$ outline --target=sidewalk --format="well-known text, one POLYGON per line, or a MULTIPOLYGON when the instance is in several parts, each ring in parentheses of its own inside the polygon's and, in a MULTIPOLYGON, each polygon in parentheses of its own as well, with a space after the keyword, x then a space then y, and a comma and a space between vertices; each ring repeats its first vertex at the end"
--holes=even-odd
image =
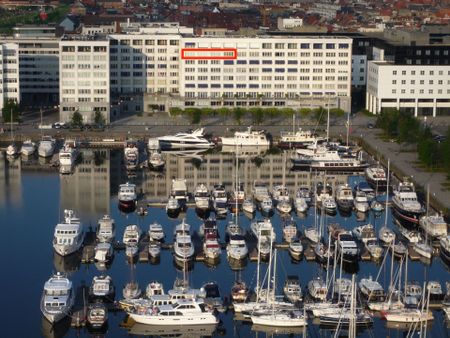
MULTIPOLYGON (((445 173, 439 172, 428 172, 417 166, 418 160, 418 156, 413 145, 414 151, 410 151, 409 146, 406 150, 404 144, 398 144, 394 142, 385 142, 377 136, 381 133, 381 129, 370 129, 359 127, 352 136, 356 137, 361 137, 362 142, 373 156, 379 157, 383 164, 386 165, 389 158, 391 164, 391 168, 400 179, 406 176, 410 177, 418 189, 425 193, 427 189, 427 185, 429 185, 430 195, 430 204, 437 210, 445 212, 447 216, 450 214, 450 190, 445 188, 444 183, 447 181, 445 173)), ((360 121, 358 124, 363 125, 360 121)))

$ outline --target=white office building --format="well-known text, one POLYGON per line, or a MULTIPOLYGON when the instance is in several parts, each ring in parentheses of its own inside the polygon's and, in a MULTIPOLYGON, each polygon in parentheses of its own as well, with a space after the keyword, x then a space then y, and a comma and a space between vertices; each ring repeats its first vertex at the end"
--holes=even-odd
POLYGON ((110 74, 109 41, 106 37, 90 36, 64 36, 60 42, 59 48, 60 58, 59 72, 60 74, 60 117, 62 121, 69 121, 72 117, 73 113, 77 111, 82 114, 84 123, 92 123, 94 120, 95 112, 98 111, 102 113, 106 121, 109 122, 110 112, 110 74))
POLYGON ((400 65, 384 61, 369 61, 368 66, 368 75, 366 99, 366 109, 375 114, 380 113, 383 108, 389 108, 406 109, 414 113, 415 116, 422 115, 430 115, 434 116, 438 115, 449 114, 450 106, 450 65, 400 65))
POLYGON ((19 103, 20 101, 19 70, 19 46, 14 43, 0 43, 0 66, 1 64, 0 73, 0 116, 2 116, 2 109, 3 109, 5 100, 11 99, 19 103))

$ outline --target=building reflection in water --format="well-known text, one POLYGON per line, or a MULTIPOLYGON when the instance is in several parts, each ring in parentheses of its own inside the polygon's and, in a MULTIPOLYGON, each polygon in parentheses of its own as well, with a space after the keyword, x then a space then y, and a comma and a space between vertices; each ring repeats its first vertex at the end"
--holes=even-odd
MULTIPOLYGON (((227 190, 231 191, 235 185, 236 175, 236 155, 232 153, 214 152, 204 155, 201 159, 197 157, 190 158, 185 156, 181 157, 170 153, 165 153, 166 166, 164 171, 160 173, 145 170, 142 175, 142 191, 146 199, 150 201, 165 201, 170 193, 172 178, 185 178, 187 182, 188 192, 193 193, 197 185, 203 183, 211 190, 215 184, 224 184, 227 190)), ((269 189, 280 184, 286 184, 292 197, 300 186, 314 187, 318 182, 330 184, 334 190, 339 185, 347 183, 348 175, 339 173, 325 174, 319 172, 291 171, 290 153, 284 152, 256 154, 245 151, 243 155, 238 156, 239 168, 238 177, 247 194, 251 194, 254 180, 258 180, 266 183, 269 189)))
POLYGON ((61 210, 68 209, 72 209, 76 211, 79 216, 86 217, 92 220, 98 219, 99 215, 110 214, 110 176, 111 169, 110 150, 104 149, 98 150, 84 149, 81 154, 81 161, 75 167, 72 174, 68 175, 61 175, 60 184, 61 193, 60 204, 61 210))
POLYGON ((0 186, 4 187, 0 191, 0 204, 18 208, 22 206, 22 191, 21 161, 20 157, 10 158, 4 153, 0 151, 0 186))

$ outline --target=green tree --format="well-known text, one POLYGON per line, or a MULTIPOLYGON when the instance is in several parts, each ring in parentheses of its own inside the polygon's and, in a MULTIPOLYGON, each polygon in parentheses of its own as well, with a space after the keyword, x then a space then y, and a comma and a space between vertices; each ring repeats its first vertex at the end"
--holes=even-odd
POLYGON ((299 111, 299 112, 302 117, 306 117, 311 113, 311 109, 309 108, 301 108, 299 111))
POLYGON ((233 112, 234 118, 238 124, 239 126, 241 123, 241 118, 245 116, 246 110, 240 107, 237 107, 233 109, 233 112))
POLYGON ((220 107, 222 108, 217 109, 217 113, 221 116, 223 117, 227 117, 229 116, 231 112, 229 108, 224 107, 220 107))
POLYGON ((170 115, 173 116, 177 116, 182 114, 183 112, 183 110, 181 108, 177 107, 171 107, 169 110, 170 115))
POLYGON ((79 111, 77 110, 72 114, 71 123, 73 127, 78 128, 82 127, 83 125, 83 117, 79 111))
POLYGON ((5 99, 4 101, 4 105, 2 111, 3 118, 4 122, 11 122, 11 117, 13 122, 18 122, 20 113, 19 110, 19 106, 17 102, 13 99, 5 99))
POLYGON ((186 108, 185 111, 186 114, 190 117, 192 125, 193 124, 199 124, 201 120, 202 114, 202 113, 201 109, 197 108, 186 108))
POLYGON ((295 114, 295 110, 291 108, 283 108, 282 110, 281 108, 281 113, 286 117, 291 117, 295 114))
POLYGON ((330 109, 330 114, 331 114, 337 117, 343 117, 345 115, 345 111, 343 109, 337 108, 334 108, 330 109))
POLYGON ((250 108, 249 111, 252 117, 253 124, 259 125, 263 121, 264 117, 264 112, 262 108, 258 107, 253 107, 255 108, 250 108))
POLYGON ((320 108, 317 108, 312 111, 314 115, 314 117, 319 124, 323 124, 326 122, 327 118, 327 111, 322 107, 318 107, 320 108))
POLYGON ((94 123, 99 126, 104 126, 106 124, 106 120, 104 116, 100 111, 101 110, 96 109, 94 115, 94 123))
POLYGON ((264 110, 264 114, 270 118, 272 119, 279 115, 280 112, 279 109, 272 107, 271 108, 267 108, 264 110))

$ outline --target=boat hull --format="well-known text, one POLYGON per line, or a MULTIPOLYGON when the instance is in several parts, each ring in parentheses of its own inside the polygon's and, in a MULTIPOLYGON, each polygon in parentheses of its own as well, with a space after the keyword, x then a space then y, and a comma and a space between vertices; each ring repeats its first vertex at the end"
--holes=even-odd
POLYGON ((424 214, 421 212, 417 212, 409 211, 405 210, 399 206, 395 203, 393 203, 394 216, 396 217, 398 221, 402 223, 403 225, 414 228, 418 227, 420 217, 424 214))
POLYGON ((200 325, 217 324, 218 322, 217 318, 211 313, 206 312, 201 314, 196 315, 184 316, 170 316, 146 315, 130 314, 130 316, 135 322, 143 324, 152 325, 166 326, 171 325, 169 326, 177 325, 175 326, 184 325, 188 326, 195 325, 200 325))

